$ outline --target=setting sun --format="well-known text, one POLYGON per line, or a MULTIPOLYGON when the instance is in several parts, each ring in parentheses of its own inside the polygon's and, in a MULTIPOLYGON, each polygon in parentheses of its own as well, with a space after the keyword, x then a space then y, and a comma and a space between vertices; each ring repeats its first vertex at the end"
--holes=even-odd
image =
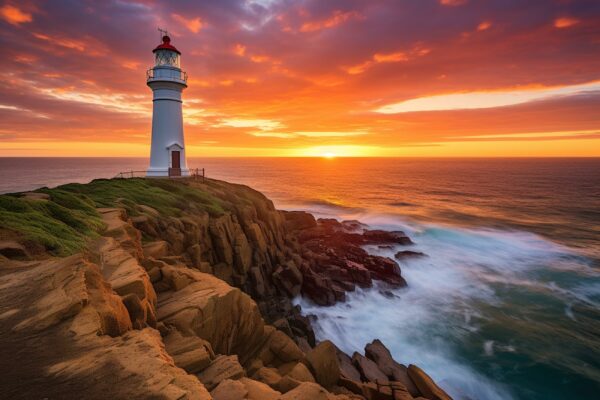
POLYGON ((323 158, 331 159, 337 156, 336 155, 336 154, 331 152, 327 152, 322 155, 323 158))

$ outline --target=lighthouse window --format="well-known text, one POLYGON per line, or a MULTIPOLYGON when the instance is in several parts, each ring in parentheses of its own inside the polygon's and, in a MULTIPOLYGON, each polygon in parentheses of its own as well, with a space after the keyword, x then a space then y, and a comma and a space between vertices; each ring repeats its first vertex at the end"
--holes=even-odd
POLYGON ((167 50, 158 50, 155 54, 156 65, 167 65, 176 67, 180 66, 179 58, 179 54, 175 52, 167 50))

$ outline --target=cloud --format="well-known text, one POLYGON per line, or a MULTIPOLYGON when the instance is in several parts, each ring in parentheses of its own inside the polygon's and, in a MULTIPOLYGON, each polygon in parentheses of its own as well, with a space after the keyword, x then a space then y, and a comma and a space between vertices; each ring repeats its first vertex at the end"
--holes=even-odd
POLYGON ((370 132, 362 131, 317 131, 313 132, 307 131, 302 131, 294 133, 299 136, 318 138, 319 137, 350 137, 366 135, 370 132))
MULTIPOLYGON (((152 93, 145 84, 145 69, 152 66, 158 25, 173 30, 172 42, 182 53, 182 67, 189 73, 188 87, 183 93, 186 142, 199 152, 209 145, 200 141, 220 143, 210 151, 216 155, 261 153, 294 154, 295 149, 337 145, 370 146, 376 154, 394 155, 397 149, 426 144, 445 143, 474 135, 496 135, 500 138, 482 138, 459 154, 467 154, 485 141, 502 142, 502 135, 539 131, 540 135, 510 139, 535 141, 543 155, 542 143, 555 136, 542 133, 595 130, 600 129, 600 91, 577 86, 599 81, 600 61, 596 55, 600 37, 595 27, 600 19, 600 8, 590 6, 586 0, 520 2, 503 0, 476 2, 337 0, 254 1, 240 0, 201 1, 129 0, 88 2, 19 0, 0 1, 0 33, 4 48, 4 67, 11 74, 0 82, 0 132, 11 139, 13 147, 26 148, 25 141, 44 143, 78 142, 137 143, 142 150, 149 140, 152 93), (7 21, 6 5, 20 10, 14 19, 7 21), (434 113, 408 110, 439 110, 434 113)), ((563 154, 589 154, 575 133, 563 154)), ((107 155, 102 150, 88 149, 89 154, 107 155)), ((600 149, 600 141, 589 147, 600 149)))
POLYGON ((178 14, 174 13, 170 16, 175 20, 186 27, 190 31, 194 33, 198 33, 203 27, 203 23, 200 17, 191 18, 187 18, 178 14))
POLYGON ((439 0, 439 2, 441 5, 448 6, 460 6, 465 4, 469 1, 467 0, 439 0))
POLYGON ((344 12, 340 10, 335 10, 332 15, 327 18, 323 20, 310 21, 303 23, 300 29, 301 32, 310 32, 319 31, 325 29, 332 28, 345 22, 352 19, 361 19, 362 15, 355 11, 348 11, 344 12))
POLYGON ((9 23, 13 25, 17 26, 23 23, 31 22, 33 19, 31 14, 23 11, 13 5, 7 4, 0 8, 0 17, 9 23))
POLYGON ((362 136, 370 133, 366 131, 307 131, 285 132, 257 131, 259 132, 252 132, 251 135, 259 137, 293 138, 298 138, 302 137, 309 138, 337 138, 362 136))
POLYGON ((525 90, 510 90, 487 92, 456 93, 418 98, 408 100, 379 107, 374 111, 379 113, 388 114, 431 111, 492 108, 516 105, 534 101, 545 100, 561 96, 566 96, 584 93, 594 91, 600 91, 600 81, 577 85, 548 88, 537 88, 525 90))
POLYGON ((562 139, 570 139, 579 138, 583 139, 596 138, 600 137, 600 130, 577 130, 573 131, 543 132, 511 133, 507 134, 474 135, 466 136, 458 136, 455 138, 463 140, 467 139, 471 141, 478 140, 534 140, 545 139, 543 140, 553 139, 557 140, 562 139))
POLYGON ((51 37, 47 35, 40 33, 35 33, 34 31, 33 36, 36 38, 47 42, 51 42, 53 45, 60 46, 65 48, 72 49, 82 52, 86 50, 86 47, 84 42, 73 39, 55 37, 51 37))
POLYGON ((244 56, 246 51, 246 47, 238 43, 234 46, 233 51, 233 53, 239 56, 244 56))
MULTIPOLYGON (((364 62, 353 66, 347 67, 345 69, 347 73, 352 75, 361 74, 376 64, 383 63, 388 63, 405 61, 409 61, 409 55, 403 52, 399 51, 398 52, 386 53, 377 53, 373 55, 370 59, 364 62)), ((430 49, 416 48, 411 52, 411 55, 419 56, 423 56, 429 53, 430 49)))
POLYGON ((273 120, 263 119, 249 119, 231 118, 222 119, 218 126, 226 126, 238 128, 258 128, 262 130, 267 131, 281 128, 283 125, 281 122, 273 120))
POLYGON ((567 28, 575 25, 579 23, 579 20, 575 18, 569 17, 561 17, 554 20, 554 27, 561 29, 562 28, 567 28))
POLYGON ((480 31, 484 31, 489 29, 492 25, 493 24, 489 21, 483 21, 477 26, 477 30, 480 31))

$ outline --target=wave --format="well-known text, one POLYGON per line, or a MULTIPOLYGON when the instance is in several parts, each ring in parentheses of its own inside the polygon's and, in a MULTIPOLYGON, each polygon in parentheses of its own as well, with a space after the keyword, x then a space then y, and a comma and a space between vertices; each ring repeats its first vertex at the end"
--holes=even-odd
MULTIPOLYGON (((600 277, 597 270, 590 268, 590 261, 572 249, 544 239, 532 233, 489 229, 468 229, 407 221, 388 216, 363 214, 360 219, 375 228, 404 230, 417 243, 415 250, 425 252, 430 257, 407 260, 401 264, 402 273, 408 282, 408 288, 395 290, 392 299, 379 292, 386 286, 380 283, 369 289, 360 289, 348 294, 346 302, 330 307, 318 307, 300 298, 296 300, 305 312, 318 317, 315 327, 318 338, 330 338, 346 352, 362 351, 366 344, 376 338, 382 339, 399 362, 419 364, 456 399, 470 398, 495 400, 517 398, 519 383, 510 381, 508 366, 515 357, 542 360, 550 355, 535 353, 541 351, 535 341, 546 340, 550 346, 566 341, 577 341, 576 332, 568 333, 564 327, 574 323, 596 305, 600 277), (569 284, 575 278, 588 277, 597 281, 585 283, 585 287, 569 284), (543 331, 533 335, 528 329, 543 331)), ((367 246, 369 252, 390 257, 400 248, 381 249, 376 246, 367 246)), ((576 356, 562 355, 566 360, 561 367, 570 368, 568 363, 576 363, 576 356)))

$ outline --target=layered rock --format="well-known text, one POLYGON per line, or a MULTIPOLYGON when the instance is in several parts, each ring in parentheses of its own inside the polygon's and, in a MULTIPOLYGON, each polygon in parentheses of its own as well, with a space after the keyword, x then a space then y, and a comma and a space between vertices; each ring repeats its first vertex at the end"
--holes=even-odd
POLYGON ((168 399, 210 399, 210 395, 200 381, 175 365, 170 355, 166 352, 159 332, 151 328, 133 330, 133 323, 121 298, 104 279, 99 266, 79 255, 66 258, 46 261, 25 268, 6 266, 0 279, 0 350, 4 356, 0 358, 1 371, 0 386, 5 398, 70 398, 83 396, 89 399, 163 398, 168 399))
POLYGON ((73 393, 86 393, 86 398, 261 399, 410 399, 420 397, 445 400, 449 397, 420 368, 396 363, 382 342, 376 341, 366 347, 366 357, 356 353, 350 358, 327 340, 317 344, 310 320, 289 299, 301 294, 324 306, 345 300, 345 292, 371 285, 375 278, 397 288, 406 285, 397 263, 389 258, 373 256, 363 249, 364 245, 403 246, 413 243, 401 232, 378 231, 356 221, 317 220, 305 212, 280 212, 263 195, 246 187, 208 180, 205 184, 182 180, 180 184, 192 186, 219 198, 225 211, 215 215, 192 205, 168 216, 147 205, 136 205, 129 213, 119 207, 97 209, 106 228, 90 242, 87 251, 66 258, 24 262, 28 255, 18 242, 3 244, 0 274, 0 344, 5 362, 26 355, 29 362, 1 377, 0 385, 10 398, 37 398, 39 393, 62 399, 73 393), (26 388, 18 382, 35 382, 26 388))

